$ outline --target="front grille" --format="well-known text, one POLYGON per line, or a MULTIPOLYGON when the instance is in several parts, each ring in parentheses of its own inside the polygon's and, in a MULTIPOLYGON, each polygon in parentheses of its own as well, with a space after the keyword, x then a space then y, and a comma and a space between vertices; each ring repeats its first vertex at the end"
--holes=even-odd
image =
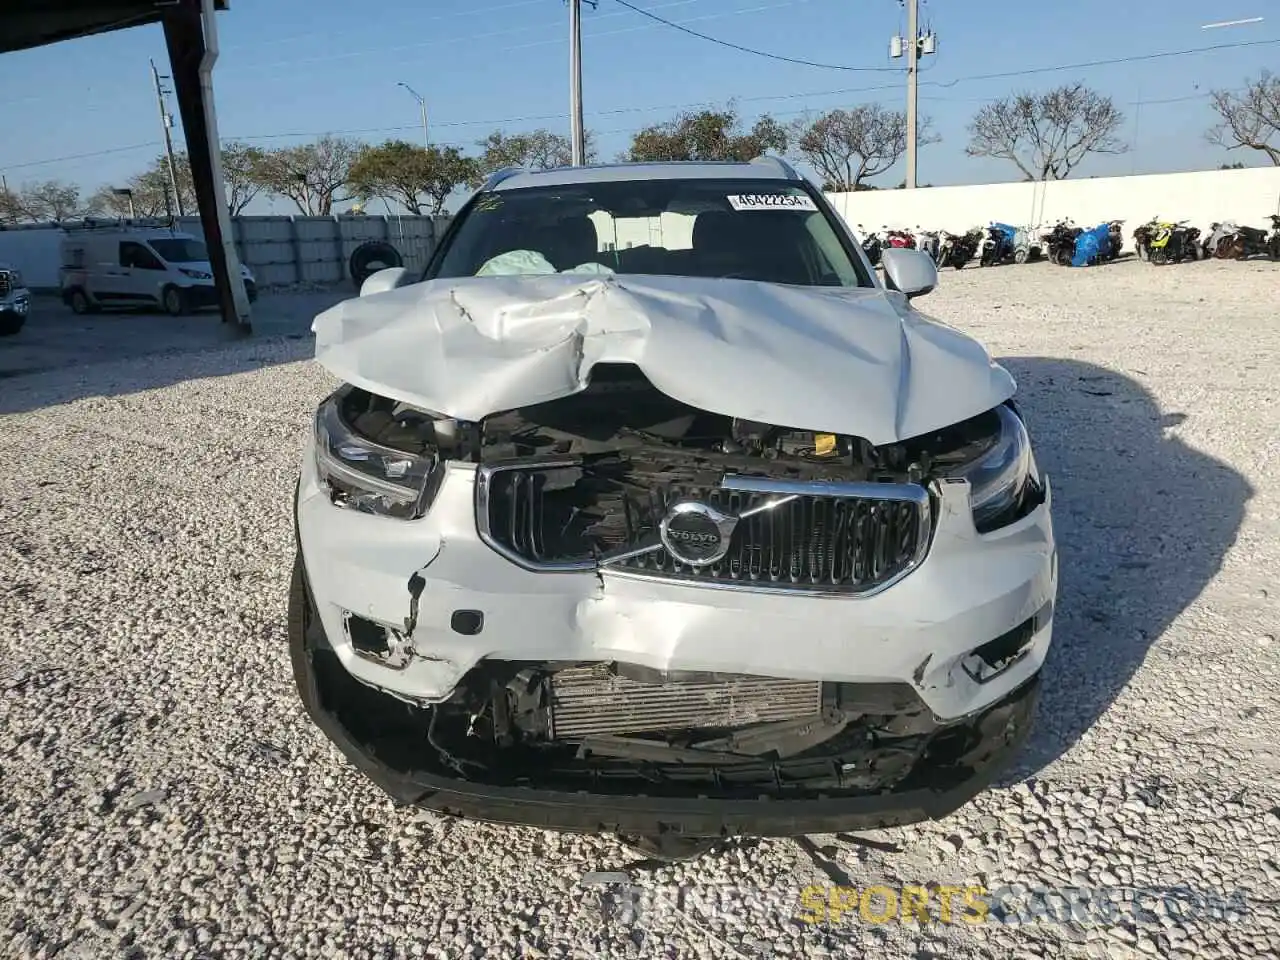
POLYGON ((552 677, 552 737, 566 740, 590 735, 736 727, 819 715, 822 708, 822 682, 748 676, 711 680, 643 682, 612 674, 604 664, 565 668, 552 677))
POLYGON ((10 293, 12 288, 11 277, 10 273, 6 271, 0 271, 0 297, 10 293))
POLYGON ((647 483, 632 472, 624 477, 577 467, 524 467, 491 469, 482 484, 479 520, 482 536, 500 552, 532 569, 592 568, 602 559, 610 568, 636 575, 703 583, 847 593, 873 592, 913 567, 929 534, 928 507, 893 497, 806 494, 738 521, 724 558, 704 567, 680 562, 663 547, 617 560, 609 557, 660 544, 659 526, 671 505, 683 501, 702 502, 725 514, 739 516, 783 496, 779 493, 724 490, 719 484, 668 482, 647 483))

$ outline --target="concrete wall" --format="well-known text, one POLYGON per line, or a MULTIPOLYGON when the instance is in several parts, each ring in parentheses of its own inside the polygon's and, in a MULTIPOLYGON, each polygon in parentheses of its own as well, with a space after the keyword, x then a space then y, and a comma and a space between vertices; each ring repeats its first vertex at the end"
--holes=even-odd
MULTIPOLYGON (((234 240, 240 257, 262 286, 302 283, 336 283, 349 281, 347 263, 356 246, 368 240, 386 240, 396 247, 410 269, 422 269, 449 218, 361 216, 321 217, 243 216, 232 219, 234 240)), ((58 289, 59 279, 61 229, 50 225, 24 225, 0 230, 0 260, 19 267, 31 289, 58 289)), ((189 217, 178 220, 178 230, 202 236, 199 218, 189 217)))
POLYGON ((1280 167, 1040 182, 867 191, 829 195, 835 207, 856 231, 860 223, 870 232, 888 227, 943 229, 958 233, 996 220, 1018 225, 1050 225, 1067 216, 1080 225, 1090 225, 1119 218, 1126 220, 1126 238, 1136 226, 1156 216, 1166 219, 1187 220, 1203 229, 1215 221, 1231 221, 1259 227, 1269 226, 1267 215, 1280 212, 1280 167))

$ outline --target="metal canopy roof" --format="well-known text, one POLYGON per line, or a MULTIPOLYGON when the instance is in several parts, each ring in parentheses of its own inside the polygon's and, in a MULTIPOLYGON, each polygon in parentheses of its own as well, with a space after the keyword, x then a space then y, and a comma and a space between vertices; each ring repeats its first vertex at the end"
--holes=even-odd
MULTIPOLYGON (((10 0, 0 4, 0 52, 8 52, 160 21, 164 8, 174 6, 173 0, 10 0)), ((215 0, 215 9, 227 10, 228 0, 215 0)))

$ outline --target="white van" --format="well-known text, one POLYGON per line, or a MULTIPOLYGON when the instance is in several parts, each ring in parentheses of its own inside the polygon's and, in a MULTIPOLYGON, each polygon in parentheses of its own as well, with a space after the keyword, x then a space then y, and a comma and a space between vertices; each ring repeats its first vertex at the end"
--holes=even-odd
MULTIPOLYGON (((205 240, 167 227, 85 223, 65 227, 61 243, 61 290, 63 299, 77 315, 106 307, 130 307, 159 306, 173 316, 219 303, 205 240)), ((252 273, 242 265, 241 269, 250 302, 256 299, 256 285, 252 273)))

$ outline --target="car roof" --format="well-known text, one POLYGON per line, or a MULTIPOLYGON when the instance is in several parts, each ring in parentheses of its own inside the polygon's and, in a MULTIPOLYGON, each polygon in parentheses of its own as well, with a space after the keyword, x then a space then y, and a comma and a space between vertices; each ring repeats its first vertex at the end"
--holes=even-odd
POLYGON ((558 186, 570 184, 644 180, 693 179, 749 179, 800 182, 804 179, 789 163, 779 157, 763 156, 748 162, 680 161, 653 163, 623 163, 554 168, 547 170, 528 170, 520 168, 509 168, 493 174, 483 188, 487 191, 504 191, 539 186, 558 186))

